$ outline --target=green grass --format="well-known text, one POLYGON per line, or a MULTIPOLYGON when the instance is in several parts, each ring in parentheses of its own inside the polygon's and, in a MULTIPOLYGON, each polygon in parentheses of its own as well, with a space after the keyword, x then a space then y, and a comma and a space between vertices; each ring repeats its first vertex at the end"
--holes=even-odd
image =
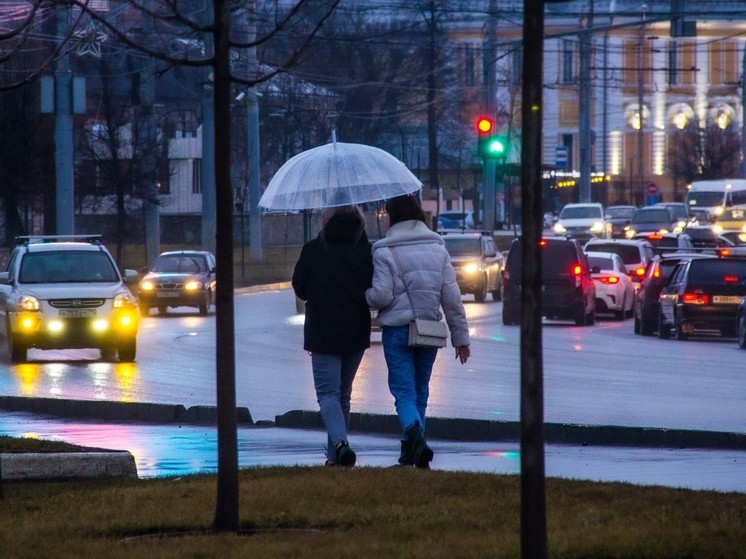
MULTIPOLYGON (((3 558, 224 558, 241 557, 264 558, 516 558, 520 556, 520 481, 517 476, 418 470, 411 468, 374 468, 277 467, 244 469, 240 471, 239 533, 211 533, 217 488, 215 475, 196 475, 177 478, 123 479, 65 482, 4 482, 5 499, 0 502, 0 544, 3 558)), ((548 546, 551 558, 706 559, 734 559, 746 557, 746 495, 605 483, 551 479, 547 481, 548 546)))
POLYGON ((8 453, 31 452, 41 453, 60 452, 82 452, 101 449, 97 449, 75 445, 61 441, 51 441, 26 437, 13 437, 0 435, 0 453, 8 453))

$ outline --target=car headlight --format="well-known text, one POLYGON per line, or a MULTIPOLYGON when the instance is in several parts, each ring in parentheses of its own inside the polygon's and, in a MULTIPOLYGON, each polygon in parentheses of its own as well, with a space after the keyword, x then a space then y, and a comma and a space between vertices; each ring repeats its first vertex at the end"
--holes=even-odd
POLYGON ((191 281, 187 281, 184 285, 184 289, 187 291, 194 291, 199 290, 203 288, 203 283, 195 280, 189 280, 191 281))
POLYGON ((36 297, 28 295, 19 295, 15 303, 15 311, 40 311, 40 305, 38 300, 36 297))
POLYGON ((474 263, 468 263, 463 267, 463 271, 466 273, 471 274, 475 273, 479 271, 479 268, 478 264, 474 263))
POLYGON ((713 213, 715 216, 719 216, 723 214, 724 210, 725 209, 721 206, 718 206, 713 209, 713 213))
POLYGON ((719 225, 714 225, 713 224, 712 229, 715 234, 720 235, 723 231, 723 227, 719 225))
POLYGON ((151 291, 155 289, 155 285, 153 281, 149 280, 146 280, 140 283, 140 290, 143 291, 151 291))
POLYGON ((604 231, 604 226, 603 222, 594 222, 591 226, 590 231, 595 233, 599 233, 604 231))
POLYGON ((632 229, 633 228, 627 228, 625 232, 625 236, 630 239, 632 239, 636 234, 636 230, 632 229))
POLYGON ((560 223, 558 221, 553 227, 554 231, 557 233, 564 233, 566 232, 566 228, 560 223))
POLYGON ((132 296, 128 293, 121 293, 116 295, 113 301, 113 308, 125 308, 135 306, 135 302, 132 296))

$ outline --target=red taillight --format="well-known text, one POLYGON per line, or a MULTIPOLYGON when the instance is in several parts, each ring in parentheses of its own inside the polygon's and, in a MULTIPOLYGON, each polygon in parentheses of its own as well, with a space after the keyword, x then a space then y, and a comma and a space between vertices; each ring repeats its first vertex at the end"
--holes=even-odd
POLYGON ((703 305, 708 303, 708 297, 706 294, 691 292, 685 292, 682 296, 683 303, 688 304, 692 304, 703 305))
POLYGON ((644 277, 645 273, 645 268, 643 267, 639 267, 634 270, 634 274, 637 278, 641 278, 644 277))
POLYGON ((731 254, 731 250, 727 248, 720 248, 718 252, 719 256, 723 257, 732 255, 731 254))
POLYGON ((726 276, 725 275, 724 280, 726 283, 738 283, 739 281, 739 277, 737 276, 726 276))
POLYGON ((542 247, 548 246, 547 245, 547 241, 545 239, 541 239, 539 242, 539 246, 542 247))
POLYGON ((608 284, 615 284, 619 282, 619 278, 615 276, 602 276, 597 278, 601 283, 608 284))
POLYGON ((660 277, 660 269, 656 268, 653 272, 653 277, 658 278, 660 277))
POLYGON ((659 233, 653 233, 648 235, 648 239, 653 240, 660 240, 664 237, 659 233))
POLYGON ((577 276, 583 275, 582 274, 582 266, 578 264, 575 264, 572 268, 572 272, 571 270, 572 275, 577 276))

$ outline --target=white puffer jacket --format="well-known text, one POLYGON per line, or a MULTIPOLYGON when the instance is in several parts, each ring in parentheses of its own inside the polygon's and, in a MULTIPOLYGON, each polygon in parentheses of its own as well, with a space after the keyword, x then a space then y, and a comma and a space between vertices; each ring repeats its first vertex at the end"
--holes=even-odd
POLYGON ((409 220, 395 224, 389 228, 386 236, 373 244, 373 258, 374 272, 372 286, 366 292, 367 303, 373 308, 379 309, 378 321, 381 326, 406 326, 414 317, 440 321, 442 307, 451 335, 451 343, 456 347, 470 344, 467 322, 455 273, 440 235, 430 230, 425 223, 418 220, 409 220), (393 253, 394 249, 401 268, 399 272, 393 253), (404 284, 401 276, 406 277, 406 294, 404 284))

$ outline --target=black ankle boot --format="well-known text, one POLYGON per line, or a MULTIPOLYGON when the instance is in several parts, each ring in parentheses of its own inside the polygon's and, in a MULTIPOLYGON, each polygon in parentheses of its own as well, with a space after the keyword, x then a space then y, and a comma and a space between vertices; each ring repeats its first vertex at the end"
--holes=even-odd
POLYGON ((412 442, 409 440, 401 440, 401 454, 398 460, 399 465, 406 466, 412 466, 415 464, 414 453, 414 448, 412 442))
POLYGON ((433 459, 434 453, 425 440, 423 432, 418 422, 415 422, 415 424, 407 429, 405 433, 407 437, 407 441, 412 445, 414 462, 415 467, 423 469, 429 469, 429 462, 433 459))
POLYGON ((336 462, 337 466, 352 467, 356 464, 356 454, 349 446, 347 442, 343 441, 336 444, 335 450, 336 462))

